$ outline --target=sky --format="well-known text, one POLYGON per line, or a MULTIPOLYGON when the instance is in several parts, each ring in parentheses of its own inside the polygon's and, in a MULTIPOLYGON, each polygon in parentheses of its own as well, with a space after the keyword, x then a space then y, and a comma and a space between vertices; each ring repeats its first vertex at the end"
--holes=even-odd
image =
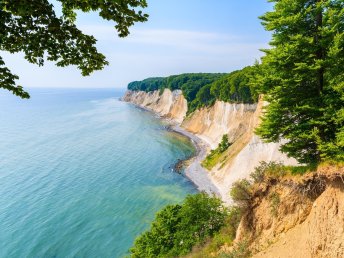
MULTIPOLYGON (((146 78, 193 72, 230 72, 252 64, 263 55, 259 49, 267 48, 271 35, 262 26, 258 17, 271 9, 271 5, 265 0, 147 0, 149 7, 144 10, 149 14, 148 22, 135 24, 130 30, 131 34, 126 38, 119 38, 114 28, 114 23, 102 20, 96 13, 78 13, 77 25, 87 34, 92 34, 98 39, 97 46, 98 50, 104 54, 110 63, 104 70, 95 72, 89 76, 83 77, 78 69, 71 66, 64 68, 56 67, 52 62, 46 62, 43 68, 28 63, 20 53, 13 55, 1 52, 1 54, 9 68, 21 78, 17 82, 25 87, 98 88, 125 88, 129 82, 146 78)), ((59 9, 58 3, 52 2, 59 9)))

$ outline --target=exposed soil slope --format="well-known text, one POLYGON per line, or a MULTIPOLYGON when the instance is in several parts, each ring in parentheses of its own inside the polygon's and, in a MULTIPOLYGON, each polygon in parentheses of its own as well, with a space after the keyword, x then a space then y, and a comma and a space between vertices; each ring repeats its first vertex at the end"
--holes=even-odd
POLYGON ((329 257, 327 258, 344 257, 344 182, 342 176, 344 172, 344 167, 338 167, 329 174, 322 171, 302 177, 298 182, 293 179, 289 179, 283 180, 269 184, 262 185, 256 192, 252 207, 242 220, 237 233, 237 237, 236 241, 241 241, 244 239, 249 239, 255 257, 274 258, 278 257, 282 258, 287 257, 299 258, 329 257), (278 196, 279 201, 274 203, 273 202, 272 196, 278 196))

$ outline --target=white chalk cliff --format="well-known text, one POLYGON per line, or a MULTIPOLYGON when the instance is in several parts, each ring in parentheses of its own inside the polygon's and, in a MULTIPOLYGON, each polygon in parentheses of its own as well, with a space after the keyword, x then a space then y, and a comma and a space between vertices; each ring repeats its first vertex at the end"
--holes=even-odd
POLYGON ((207 107, 197 110, 187 117, 187 102, 180 90, 171 92, 169 89, 165 89, 161 95, 159 91, 150 92, 134 91, 127 91, 123 100, 134 104, 152 111, 179 124, 182 128, 196 135, 209 146, 209 151, 216 148, 220 142, 224 134, 227 134, 229 140, 232 144, 230 147, 222 156, 219 163, 209 171, 210 178, 219 191, 224 201, 230 202, 229 193, 232 184, 239 179, 246 178, 251 174, 256 166, 262 161, 277 161, 282 162, 287 165, 297 165, 296 160, 289 158, 284 154, 279 151, 280 143, 264 143, 258 136, 254 134, 254 130, 259 124, 264 103, 261 99, 257 104, 234 104, 218 101, 211 107, 207 107))

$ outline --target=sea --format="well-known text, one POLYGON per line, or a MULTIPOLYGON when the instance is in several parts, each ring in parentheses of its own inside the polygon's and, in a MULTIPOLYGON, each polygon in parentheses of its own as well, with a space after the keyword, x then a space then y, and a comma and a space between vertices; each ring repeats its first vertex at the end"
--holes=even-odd
POLYGON ((125 257, 137 236, 148 229, 157 211, 169 204, 181 203, 186 195, 196 193, 196 187, 181 173, 176 173, 173 168, 179 160, 186 159, 195 153, 194 147, 187 138, 167 130, 166 124, 151 113, 119 100, 125 90, 107 89, 65 89, 33 88, 28 90, 31 95, 30 100, 23 100, 0 88, 0 258, 24 257, 43 258, 76 257, 125 257))

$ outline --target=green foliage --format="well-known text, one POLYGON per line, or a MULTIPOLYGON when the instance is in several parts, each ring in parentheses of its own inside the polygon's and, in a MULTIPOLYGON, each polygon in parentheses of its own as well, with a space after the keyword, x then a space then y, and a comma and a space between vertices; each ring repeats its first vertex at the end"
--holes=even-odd
POLYGON ((155 219, 151 226, 150 230, 144 233, 135 240, 134 246, 130 249, 131 257, 174 257, 186 254, 191 251, 192 247, 197 244, 202 243, 206 238, 214 235, 224 224, 227 212, 222 204, 221 200, 215 197, 209 196, 205 193, 201 193, 194 195, 189 195, 182 205, 169 205, 157 214, 155 219))
POLYGON ((288 175, 294 176, 295 175, 302 175, 306 173, 316 171, 317 167, 318 166, 311 164, 313 165, 304 166, 306 165, 300 166, 286 166, 279 162, 268 162, 262 161, 259 166, 257 166, 250 176, 253 182, 253 183, 258 184, 263 182, 267 179, 271 178, 275 179, 279 179, 288 175))
POLYGON ((229 210, 224 225, 219 232, 214 235, 214 237, 207 241, 207 243, 197 247, 193 249, 192 253, 186 257, 194 258, 198 258, 211 257, 213 253, 218 251, 224 244, 231 245, 234 240, 236 236, 236 232, 242 217, 241 211, 237 206, 233 206, 228 209, 229 210))
POLYGON ((248 180, 244 179, 237 181, 233 184, 231 189, 230 191, 230 195, 232 199, 237 205, 241 210, 243 212, 244 212, 250 207, 252 199, 252 188, 251 184, 248 180))
POLYGON ((256 102, 258 98, 258 93, 251 82, 251 78, 256 74, 257 67, 245 67, 244 69, 227 74, 212 74, 206 73, 188 74, 176 75, 163 78, 149 78, 142 81, 137 81, 129 83, 128 88, 130 90, 139 90, 147 92, 157 90, 161 90, 168 88, 173 91, 177 89, 182 90, 184 96, 188 102, 188 113, 191 113, 197 109, 206 106, 210 106, 214 104, 216 100, 221 100, 226 102, 245 103, 251 103, 256 102))
POLYGON ((128 84, 128 90, 138 91, 138 90, 147 92, 151 91, 160 90, 161 93, 165 88, 167 88, 173 91, 178 89, 183 91, 184 96, 188 102, 188 111, 191 112, 195 110, 198 106, 197 102, 192 102, 197 98, 203 99, 201 100, 202 106, 213 104, 207 99, 208 94, 207 91, 208 85, 215 81, 224 76, 224 74, 214 73, 215 74, 205 73, 195 73, 193 74, 187 74, 175 75, 167 77, 149 78, 142 81, 135 81, 128 84), (198 97, 196 97, 198 93, 198 97))
POLYGON ((231 145, 231 144, 228 140, 228 135, 226 134, 224 135, 223 136, 221 142, 221 144, 220 142, 218 149, 219 147, 220 152, 223 152, 227 150, 231 145))
POLYGON ((266 56, 262 58, 262 64, 254 75, 254 83, 262 92, 266 93, 266 100, 270 102, 266 110, 267 111, 259 128, 256 133, 268 141, 277 141, 283 138, 288 140, 282 144, 281 150, 301 162, 309 164, 316 163, 326 159, 344 160, 344 131, 343 127, 344 117, 344 63, 344 2, 340 0, 305 0, 301 1, 289 0, 271 0, 275 3, 273 11, 265 13, 261 18, 266 29, 274 33, 270 43, 271 49, 264 50, 266 56))
POLYGON ((234 240, 236 236, 236 232, 239 226, 242 216, 242 212, 240 208, 236 206, 232 206, 229 210, 227 219, 226 220, 226 226, 222 232, 229 236, 232 240, 232 241, 234 240))
POLYGON ((282 163, 278 162, 267 162, 263 161, 259 163, 261 164, 255 168, 254 172, 252 172, 250 176, 253 181, 253 183, 258 183, 258 184, 264 181, 267 177, 278 178, 285 176, 287 173, 287 171, 285 167, 282 163))
POLYGON ((15 80, 19 79, 20 78, 16 75, 12 74, 10 70, 5 66, 5 62, 3 60, 1 56, 0 57, 0 88, 2 88, 11 91, 13 94, 22 98, 29 98, 30 96, 27 92, 23 90, 22 86, 15 86, 15 80))
POLYGON ((225 223, 221 230, 216 234, 210 243, 208 247, 208 251, 212 252, 216 251, 222 246, 225 244, 231 244, 234 240, 236 236, 236 232, 239 225, 242 217, 242 213, 240 209, 240 208, 233 206, 229 208, 229 210, 228 215, 226 219, 225 223))
POLYGON ((166 88, 166 78, 162 77, 157 77, 153 78, 149 78, 142 81, 135 81, 128 84, 128 88, 129 90, 138 91, 138 90, 142 91, 151 92, 149 91, 161 90, 162 93, 164 88, 166 88))
POLYGON ((188 74, 172 76, 168 77, 167 81, 169 86, 168 86, 171 90, 180 89, 183 91, 183 95, 184 95, 189 104, 190 110, 195 110, 196 106, 192 103, 196 98, 197 93, 199 92, 201 88, 211 83, 224 76, 224 74, 220 74, 218 73, 214 74, 210 74, 204 73, 206 74, 188 74))
POLYGON ((215 166, 219 161, 219 159, 222 155, 231 145, 231 144, 228 140, 228 135, 226 134, 224 135, 223 136, 221 142, 218 147, 214 150, 212 150, 202 162, 202 166, 208 169, 209 170, 215 166))
POLYGON ((235 71, 220 79, 215 82, 211 85, 211 94, 217 99, 227 102, 231 102, 250 103, 257 102, 258 98, 258 94, 251 83, 251 79, 254 75, 256 71, 256 67, 247 66, 241 70, 235 71))
MULTIPOLYGON (((57 16, 53 5, 46 0, 5 0, 0 2, 0 50, 12 53, 23 52, 26 60, 37 65, 42 66, 45 60, 54 61, 57 66, 64 67, 70 65, 74 65, 78 67, 84 76, 88 75, 94 71, 103 69, 104 66, 108 64, 104 55, 98 52, 96 48, 96 39, 92 36, 87 35, 77 28, 75 24, 77 11, 88 12, 92 11, 97 12, 101 18, 112 21, 116 23, 115 27, 120 37, 126 37, 129 33, 129 27, 136 22, 143 22, 147 20, 148 16, 138 9, 147 7, 146 0, 120 0, 116 1, 96 0, 79 1, 71 0, 58 0, 62 5, 62 16, 57 16)), ((6 89, 23 98, 29 98, 29 94, 20 87, 15 85, 18 76, 12 74, 10 70, 6 67, 2 58, 0 56, 0 88, 6 89)))
POLYGON ((294 175, 302 175, 309 172, 313 172, 317 170, 317 165, 313 164, 305 166, 284 166, 285 169, 289 174, 294 175))
POLYGON ((258 101, 258 95, 251 82, 251 79, 256 71, 256 67, 245 67, 244 69, 232 72, 222 77, 210 84, 203 86, 197 93, 195 97, 190 104, 190 108, 191 112, 195 110, 204 106, 210 106, 214 104, 216 100, 219 100, 232 103, 252 103, 258 101))

